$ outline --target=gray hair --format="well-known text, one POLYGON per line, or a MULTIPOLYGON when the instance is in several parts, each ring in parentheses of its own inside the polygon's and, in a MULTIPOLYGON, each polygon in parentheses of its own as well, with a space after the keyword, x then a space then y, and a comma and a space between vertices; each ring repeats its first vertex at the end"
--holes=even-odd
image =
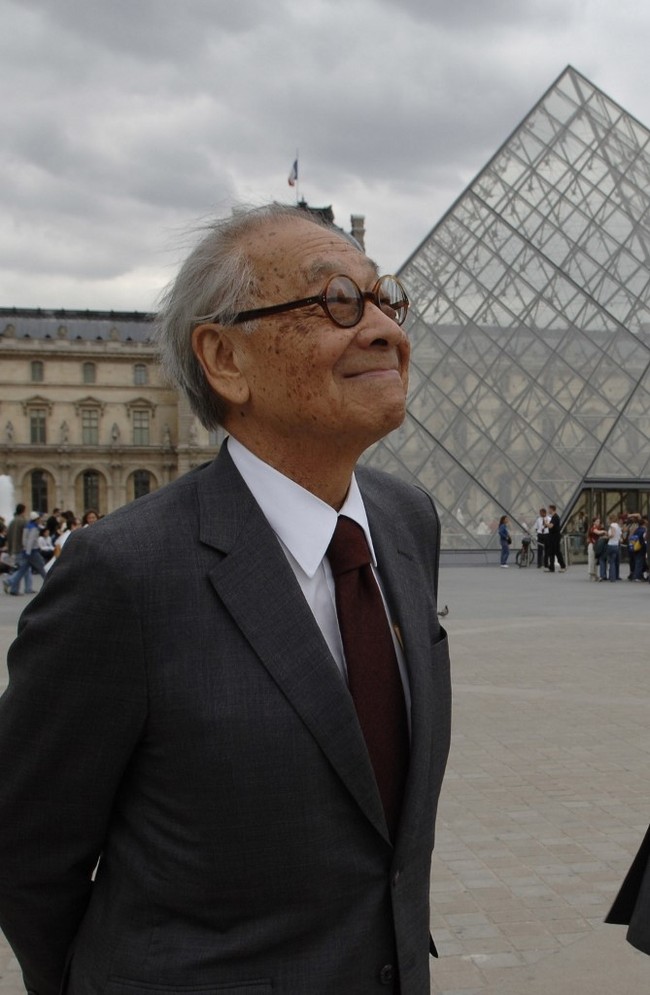
MULTIPOLYGON (((182 266, 177 276, 161 296, 156 331, 161 362, 165 374, 185 392, 194 413, 208 431, 223 423, 226 412, 226 404, 209 384, 193 351, 191 339, 192 331, 199 323, 218 320, 225 325, 240 311, 250 309, 258 289, 257 274, 242 245, 244 237, 275 220, 306 220, 322 227, 332 227, 304 209, 276 204, 261 207, 234 211, 230 217, 208 223, 202 229, 205 233, 182 266)), ((257 322, 247 322, 240 327, 247 332, 252 331, 257 322)))

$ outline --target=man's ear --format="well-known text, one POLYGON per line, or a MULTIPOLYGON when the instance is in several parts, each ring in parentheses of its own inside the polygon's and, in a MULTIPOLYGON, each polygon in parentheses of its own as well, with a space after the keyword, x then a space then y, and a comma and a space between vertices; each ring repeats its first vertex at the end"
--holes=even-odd
POLYGON ((213 323, 198 325, 192 332, 192 347, 196 357, 201 366, 210 385, 217 394, 230 404, 237 405, 245 403, 249 396, 248 383, 238 364, 238 353, 235 347, 235 335, 230 328, 213 323))

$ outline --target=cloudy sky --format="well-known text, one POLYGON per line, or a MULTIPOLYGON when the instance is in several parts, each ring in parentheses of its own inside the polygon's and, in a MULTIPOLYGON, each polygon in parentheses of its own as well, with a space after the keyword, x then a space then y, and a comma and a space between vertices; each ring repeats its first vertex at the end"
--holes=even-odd
POLYGON ((299 194, 313 205, 333 205, 337 222, 347 228, 351 213, 366 215, 366 248, 386 272, 397 269, 569 62, 643 123, 650 125, 650 4, 643 0, 123 0, 0 0, 0 306, 150 310, 187 248, 188 229, 209 215, 229 213, 233 204, 296 200, 286 178, 299 151, 299 194))

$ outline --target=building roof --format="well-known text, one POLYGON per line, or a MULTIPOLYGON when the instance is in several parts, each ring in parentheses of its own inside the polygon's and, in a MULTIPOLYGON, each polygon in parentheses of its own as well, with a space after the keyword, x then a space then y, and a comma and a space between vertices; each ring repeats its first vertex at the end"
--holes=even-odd
POLYGON ((54 310, 19 308, 0 308, 0 337, 6 338, 43 340, 50 339, 95 341, 99 340, 147 343, 153 340, 153 323, 155 315, 141 312, 54 310))

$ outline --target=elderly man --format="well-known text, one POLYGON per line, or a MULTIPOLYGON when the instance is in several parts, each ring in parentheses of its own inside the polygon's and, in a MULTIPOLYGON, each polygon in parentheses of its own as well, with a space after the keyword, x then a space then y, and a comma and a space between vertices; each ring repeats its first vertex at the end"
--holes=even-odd
POLYGON ((208 229, 166 296, 160 320, 162 357, 206 427, 224 426, 229 436, 215 461, 71 536, 42 593, 26 611, 10 655, 10 685, 0 705, 0 923, 18 956, 28 988, 42 995, 167 995, 178 992, 229 995, 365 995, 376 990, 421 995, 429 993, 429 878, 436 806, 448 750, 450 708, 448 647, 436 613, 438 518, 428 494, 373 470, 355 467, 363 450, 403 422, 410 346, 402 328, 409 301, 397 279, 383 276, 350 238, 297 209, 274 206, 235 216, 208 229))

